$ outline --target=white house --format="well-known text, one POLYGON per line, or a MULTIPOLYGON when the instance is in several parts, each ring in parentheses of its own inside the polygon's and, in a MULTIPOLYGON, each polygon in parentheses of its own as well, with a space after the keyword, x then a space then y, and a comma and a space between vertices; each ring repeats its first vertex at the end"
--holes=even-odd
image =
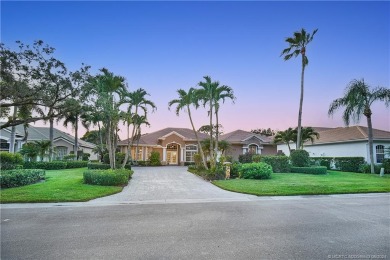
MULTIPOLYGON (((50 140, 49 135, 50 127, 35 127, 30 125, 28 128, 27 140, 24 142, 25 136, 24 129, 22 125, 16 126, 15 147, 16 152, 21 149, 23 144, 29 142, 46 140, 50 140)), ((56 159, 62 159, 65 155, 69 155, 71 151, 74 151, 74 137, 69 134, 54 128, 54 137, 53 144, 56 151, 56 159)), ((0 151, 9 151, 10 147, 11 127, 1 129, 0 134, 0 151)), ((98 155, 91 151, 97 145, 78 139, 78 150, 90 154, 89 160, 96 160, 98 155)))
MULTIPOLYGON (((353 126, 349 127, 342 127, 317 130, 320 136, 319 139, 314 141, 314 143, 309 142, 305 142, 304 149, 309 152, 311 157, 364 157, 367 162, 370 163, 368 140, 368 128, 363 126, 353 126)), ((373 129, 373 147, 375 163, 381 163, 383 159, 389 157, 385 153, 385 148, 390 148, 390 132, 382 130, 373 129)), ((277 144, 277 150, 282 152, 287 155, 291 154, 286 144, 277 144)), ((295 144, 290 144, 291 149, 295 149, 295 144)))

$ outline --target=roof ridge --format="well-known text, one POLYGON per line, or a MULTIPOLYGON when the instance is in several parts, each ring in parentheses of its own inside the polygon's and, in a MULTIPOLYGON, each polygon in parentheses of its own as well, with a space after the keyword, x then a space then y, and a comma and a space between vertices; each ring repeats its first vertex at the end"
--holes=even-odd
POLYGON ((356 125, 356 127, 362 135, 366 138, 368 138, 368 134, 367 136, 365 132, 362 131, 364 130, 362 130, 360 125, 356 125))

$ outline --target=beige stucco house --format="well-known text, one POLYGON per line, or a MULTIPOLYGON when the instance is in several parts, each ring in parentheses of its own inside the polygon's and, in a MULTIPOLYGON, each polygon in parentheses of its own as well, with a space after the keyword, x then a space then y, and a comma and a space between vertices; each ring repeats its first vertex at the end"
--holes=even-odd
MULTIPOLYGON (((25 142, 26 143, 35 141, 50 140, 49 135, 50 127, 37 127, 30 125, 28 128, 28 133, 26 142, 23 140, 25 135, 23 126, 21 125, 16 126, 15 150, 16 152, 20 150, 25 142)), ((74 136, 54 128, 53 133, 54 138, 53 143, 55 150, 55 158, 61 160, 65 155, 69 155, 71 151, 74 151, 74 136)), ((0 134, 0 151, 10 151, 10 147, 11 127, 7 128, 1 129, 0 134)), ((89 160, 97 160, 97 155, 92 151, 95 146, 94 144, 78 139, 78 150, 90 154, 89 160)))

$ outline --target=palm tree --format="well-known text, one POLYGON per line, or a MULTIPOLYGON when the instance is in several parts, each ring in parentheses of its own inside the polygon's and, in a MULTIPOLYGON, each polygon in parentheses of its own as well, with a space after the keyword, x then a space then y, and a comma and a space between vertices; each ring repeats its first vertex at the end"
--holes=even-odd
POLYGON ((290 153, 291 151, 290 142, 296 142, 297 140, 297 130, 290 127, 284 131, 278 131, 275 136, 274 138, 274 142, 275 144, 280 143, 286 143, 290 153))
POLYGON ((304 74, 305 68, 308 64, 308 59, 306 54, 307 50, 306 49, 308 44, 312 41, 314 36, 319 29, 315 29, 312 34, 309 34, 302 28, 300 32, 298 31, 294 33, 294 37, 289 37, 285 40, 290 46, 282 51, 281 56, 285 55, 284 56, 284 60, 286 61, 293 57, 296 57, 301 54, 302 60, 301 83, 300 103, 299 106, 298 122, 297 143, 300 144, 301 142, 301 131, 302 111, 304 91, 304 74))
POLYGON ((136 148, 135 152, 136 158, 137 161, 138 159, 139 141, 140 141, 141 135, 141 125, 144 124, 147 126, 150 126, 150 124, 147 120, 146 116, 144 115, 140 115, 134 114, 132 120, 136 130, 134 137, 132 139, 132 147, 133 145, 134 139, 137 140, 136 148))
POLYGON ((219 119, 218 114, 220 107, 220 103, 221 99, 223 104, 227 98, 231 99, 234 102, 236 98, 234 95, 233 91, 230 87, 225 85, 219 86, 219 81, 215 82, 215 89, 213 97, 214 101, 215 110, 216 122, 216 130, 215 137, 216 135, 215 146, 215 154, 219 153, 218 152, 219 142, 219 119))
POLYGON ((390 103, 390 89, 382 87, 378 87, 372 90, 370 88, 364 81, 364 79, 359 80, 353 79, 348 85, 345 91, 344 97, 336 99, 332 102, 328 111, 328 115, 333 115, 340 107, 345 107, 343 115, 343 119, 344 123, 348 126, 350 122, 351 118, 356 123, 360 121, 361 114, 367 118, 368 134, 368 139, 371 169, 371 173, 374 173, 373 139, 372 123, 371 119, 372 113, 371 106, 374 101, 384 101, 386 106, 388 107, 390 103))
POLYGON ((35 144, 38 149, 41 162, 42 161, 43 161, 45 155, 48 150, 50 149, 51 145, 51 141, 47 140, 42 140, 40 141, 34 141, 35 144))
POLYGON ((200 107, 199 106, 198 101, 197 103, 195 92, 197 91, 193 88, 190 88, 188 92, 182 89, 177 90, 178 95, 179 93, 179 97, 180 98, 171 100, 168 104, 168 106, 169 110, 172 105, 177 104, 176 109, 176 115, 179 116, 179 114, 180 110, 185 109, 186 109, 189 117, 192 128, 196 138, 200 153, 203 162, 203 166, 208 170, 206 160, 203 149, 198 136, 198 132, 196 130, 192 119, 190 106, 192 105, 196 108, 200 107))
POLYGON ((127 139, 128 143, 127 144, 127 150, 124 161, 122 166, 124 167, 128 160, 130 154, 131 156, 131 150, 134 143, 133 140, 138 126, 135 124, 133 124, 133 128, 131 138, 130 140, 129 132, 130 124, 132 124, 132 119, 133 115, 139 116, 139 109, 143 110, 145 118, 146 118, 149 106, 151 108, 153 113, 157 109, 155 104, 151 101, 145 97, 150 95, 142 88, 140 88, 135 91, 124 93, 121 103, 124 104, 129 104, 127 109, 127 113, 122 113, 124 123, 127 123, 128 138, 127 139))
MULTIPOLYGON (((319 139, 320 136, 318 132, 317 132, 311 127, 302 127, 301 132, 302 136, 301 137, 301 142, 299 146, 300 149, 303 149, 303 146, 304 142, 309 141, 311 141, 313 144, 315 139, 319 139)), ((297 127, 295 131, 297 132, 297 127)), ((298 140, 297 143, 298 145, 298 140)))

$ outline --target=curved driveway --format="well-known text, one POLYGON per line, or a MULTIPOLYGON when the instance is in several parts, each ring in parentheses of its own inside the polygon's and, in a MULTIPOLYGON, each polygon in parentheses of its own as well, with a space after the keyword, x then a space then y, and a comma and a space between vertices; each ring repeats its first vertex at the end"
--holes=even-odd
POLYGON ((164 166, 162 167, 133 167, 134 173, 128 185, 120 193, 90 201, 90 203, 138 203, 142 202, 146 203, 161 202, 189 202, 222 201, 247 201, 256 198, 256 196, 236 193, 223 190, 217 187, 195 175, 187 171, 187 167, 173 166, 164 166))

